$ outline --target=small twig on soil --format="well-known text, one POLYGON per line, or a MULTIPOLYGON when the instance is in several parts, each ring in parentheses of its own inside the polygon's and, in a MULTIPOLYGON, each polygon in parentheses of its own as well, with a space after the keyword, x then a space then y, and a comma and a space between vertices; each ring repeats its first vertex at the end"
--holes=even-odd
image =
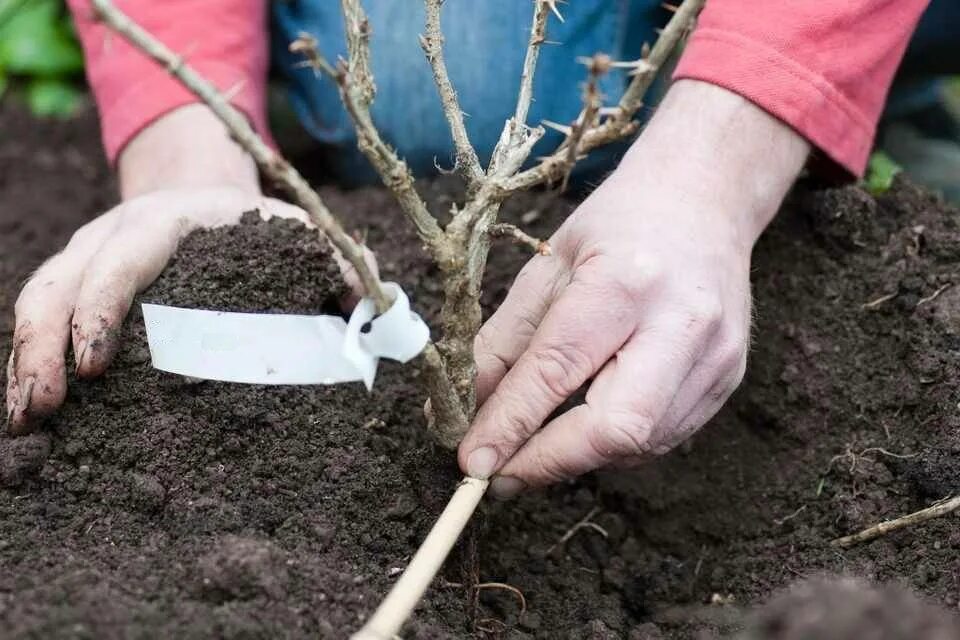
POLYGON ((940 287, 931 294, 930 295, 919 300, 914 308, 918 308, 924 304, 928 303, 934 300, 947 289, 952 286, 953 283, 946 283, 940 287))
POLYGON ((847 548, 859 543, 869 541, 886 534, 908 526, 921 523, 928 520, 949 514, 960 508, 960 496, 956 496, 937 503, 929 507, 895 519, 879 523, 855 534, 835 539, 830 544, 835 547, 847 548))
POLYGON ((807 505, 803 505, 796 510, 792 513, 782 518, 774 519, 774 523, 778 526, 781 526, 787 522, 795 518, 807 509, 807 505))
POLYGON ((563 546, 581 529, 587 528, 595 531, 606 539, 610 536, 605 529, 591 520, 600 513, 601 507, 594 507, 587 515, 575 524, 553 545, 547 550, 546 555, 550 555, 557 549, 563 546))
POLYGON ((495 237, 509 237, 517 242, 528 246, 540 255, 547 256, 551 255, 552 251, 549 242, 533 237, 518 227, 508 223, 495 223, 489 227, 490 234, 495 237))
POLYGON ((863 304, 861 306, 862 309, 871 309, 876 307, 887 301, 894 299, 899 294, 895 291, 894 293, 881 296, 873 300, 863 304))
POLYGON ((397 634, 432 581, 472 515, 489 485, 489 481, 472 478, 463 478, 453 496, 403 573, 384 600, 361 630, 352 636, 353 640, 385 640, 397 634))
POLYGON ((366 263, 363 249, 347 234, 319 196, 293 166, 268 146, 255 131, 241 112, 231 105, 217 89, 200 75, 179 56, 135 23, 109 0, 91 0, 97 16, 132 45, 162 65, 186 87, 205 103, 224 124, 237 142, 249 153, 265 176, 284 189, 308 214, 311 220, 350 263, 354 268, 368 295, 375 300, 379 311, 383 312, 389 308, 391 301, 366 263))

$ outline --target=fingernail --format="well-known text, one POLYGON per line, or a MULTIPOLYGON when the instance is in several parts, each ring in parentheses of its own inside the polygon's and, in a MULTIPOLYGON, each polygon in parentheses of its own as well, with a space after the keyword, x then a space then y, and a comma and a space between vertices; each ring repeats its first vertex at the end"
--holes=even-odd
POLYGON ((521 480, 517 478, 509 476, 496 476, 491 482, 490 491, 494 498, 501 500, 507 500, 516 496, 526 488, 526 484, 521 480))
POLYGON ((82 339, 77 343, 75 351, 76 356, 75 369, 75 375, 79 375, 79 372, 84 359, 85 354, 88 346, 88 343, 86 339, 82 339))
POLYGON ((467 460, 467 474, 472 477, 479 479, 487 479, 495 472, 499 458, 497 451, 493 447, 486 446, 474 450, 469 456, 467 460))
POLYGON ((20 401, 18 407, 20 407, 23 414, 25 414, 29 411, 32 395, 32 393, 36 380, 34 376, 28 376, 24 381, 22 388, 20 401))

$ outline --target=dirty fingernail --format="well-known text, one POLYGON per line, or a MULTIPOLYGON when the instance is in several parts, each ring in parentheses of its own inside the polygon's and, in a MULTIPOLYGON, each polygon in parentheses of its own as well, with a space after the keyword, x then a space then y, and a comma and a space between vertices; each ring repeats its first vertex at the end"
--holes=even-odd
POLYGON ((32 393, 36 380, 34 376, 28 376, 23 382, 20 401, 18 405, 21 409, 23 413, 27 413, 29 411, 32 395, 32 393))
POLYGON ((526 484, 521 480, 517 478, 509 476, 498 476, 491 481, 490 492, 496 499, 505 500, 515 497, 526 488, 526 484))
POLYGON ((467 474, 472 477, 480 479, 486 479, 490 477, 496 469, 499 458, 497 451, 491 447, 482 447, 473 451, 469 456, 467 462, 467 474))
POLYGON ((87 339, 81 339, 77 344, 75 350, 76 357, 75 364, 75 375, 78 374, 83 363, 88 344, 87 339))

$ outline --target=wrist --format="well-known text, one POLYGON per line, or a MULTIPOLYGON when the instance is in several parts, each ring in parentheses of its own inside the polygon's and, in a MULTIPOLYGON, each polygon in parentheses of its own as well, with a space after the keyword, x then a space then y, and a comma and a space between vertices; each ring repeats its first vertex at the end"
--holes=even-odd
POLYGON ((737 236, 749 249, 773 217, 804 164, 810 149, 809 143, 791 128, 740 96, 720 87, 693 80, 680 80, 670 89, 650 123, 625 156, 616 173, 623 179, 636 183, 645 191, 668 192, 667 198, 685 202, 689 210, 710 210, 720 212, 735 229, 737 236))
POLYGON ((118 158, 117 169, 123 200, 161 189, 234 186, 255 196, 260 194, 259 175, 253 159, 232 139, 224 126, 205 105, 193 104, 172 111, 159 118, 140 131, 125 147, 118 158))

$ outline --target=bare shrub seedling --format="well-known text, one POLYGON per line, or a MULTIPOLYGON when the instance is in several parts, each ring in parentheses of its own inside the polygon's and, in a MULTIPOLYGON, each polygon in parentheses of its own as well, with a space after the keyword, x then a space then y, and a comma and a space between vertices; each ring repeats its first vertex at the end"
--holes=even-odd
MULTIPOLYGON (((369 112, 377 91, 370 67, 371 29, 360 0, 341 0, 346 32, 347 58, 332 62, 321 56, 315 38, 305 33, 289 46, 304 57, 304 63, 335 83, 355 128, 359 147, 415 227, 422 244, 440 270, 444 292, 439 341, 428 343, 423 353, 429 427, 439 443, 452 449, 461 441, 476 410, 474 340, 481 326, 481 281, 493 236, 508 236, 547 256, 549 245, 514 226, 497 221, 501 205, 513 193, 540 185, 566 186, 574 165, 595 148, 636 134, 640 124, 634 119, 654 78, 692 26, 705 0, 684 0, 679 6, 665 5, 674 14, 652 47, 645 47, 641 59, 620 63, 601 53, 581 60, 587 70, 581 113, 568 125, 547 122, 532 126, 527 123, 539 53, 547 43, 546 30, 551 13, 562 19, 555 0, 536 0, 515 110, 506 121, 488 166, 484 169, 469 139, 456 92, 447 73, 441 24, 442 0, 424 0, 427 20, 420 42, 429 63, 455 147, 455 168, 467 187, 464 201, 453 208, 451 221, 443 228, 418 192, 410 169, 379 133, 369 112), (599 88, 599 79, 614 68, 629 68, 630 82, 616 105, 605 106, 599 88), (545 133, 544 125, 560 131, 565 138, 552 153, 529 164, 532 149, 545 133)), ((392 302, 364 260, 364 247, 352 238, 298 171, 259 137, 241 112, 179 56, 149 34, 107 0, 91 0, 98 18, 137 48, 162 65, 215 113, 238 143, 254 158, 264 176, 307 212, 311 220, 357 272, 365 291, 383 313, 392 302)), ((393 638, 428 587, 487 488, 487 480, 466 478, 386 600, 355 638, 393 638)))

